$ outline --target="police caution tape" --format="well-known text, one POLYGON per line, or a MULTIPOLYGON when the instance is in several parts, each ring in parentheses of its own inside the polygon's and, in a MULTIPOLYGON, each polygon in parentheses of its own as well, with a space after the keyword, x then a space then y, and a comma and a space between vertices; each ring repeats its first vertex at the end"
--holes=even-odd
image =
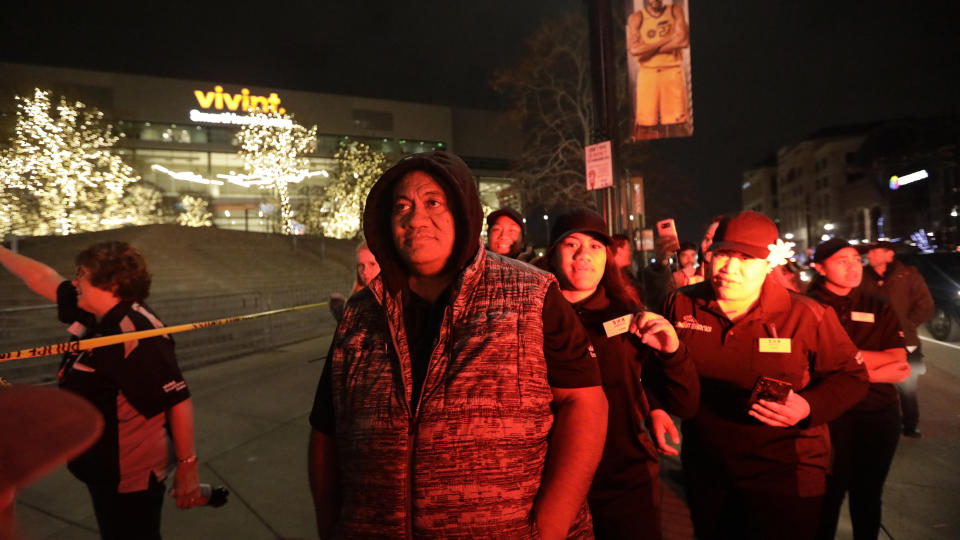
POLYGON ((192 323, 100 337, 36 347, 5 353, 0 353, 0 363, 13 360, 56 355, 66 353, 75 353, 85 350, 90 350, 130 341, 200 329, 285 313, 305 310, 327 305, 327 301, 298 306, 201 322, 192 323))

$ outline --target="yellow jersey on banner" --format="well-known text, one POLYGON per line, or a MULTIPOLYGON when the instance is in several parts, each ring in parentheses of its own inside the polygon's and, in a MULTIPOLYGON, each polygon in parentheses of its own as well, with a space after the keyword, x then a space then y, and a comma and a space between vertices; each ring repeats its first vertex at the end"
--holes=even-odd
MULTIPOLYGON (((646 6, 642 10, 642 21, 640 29, 640 36, 644 43, 652 45, 657 45, 666 41, 673 35, 676 25, 672 7, 667 5, 661 14, 655 16, 646 6)), ((657 54, 645 61, 639 62, 642 67, 650 68, 680 66, 682 62, 682 55, 680 50, 657 54)))

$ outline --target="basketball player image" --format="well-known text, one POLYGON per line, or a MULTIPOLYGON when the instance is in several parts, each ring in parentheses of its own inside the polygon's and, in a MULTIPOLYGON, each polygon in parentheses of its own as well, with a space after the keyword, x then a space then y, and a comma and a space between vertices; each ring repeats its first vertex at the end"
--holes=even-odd
POLYGON ((648 139, 669 136, 689 135, 687 126, 689 111, 687 100, 687 88, 684 73, 683 49, 689 47, 689 31, 682 4, 679 0, 668 6, 661 0, 643 0, 644 7, 630 15, 627 24, 627 42, 628 52, 639 64, 636 83, 636 106, 633 139, 648 139))

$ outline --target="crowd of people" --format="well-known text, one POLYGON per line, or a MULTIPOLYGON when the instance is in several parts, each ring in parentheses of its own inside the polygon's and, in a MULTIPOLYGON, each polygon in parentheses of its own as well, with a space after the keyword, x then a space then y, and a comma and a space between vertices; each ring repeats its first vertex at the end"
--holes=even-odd
MULTIPOLYGON (((880 527, 882 488, 901 434, 919 436, 915 389, 922 362, 915 327, 930 316, 932 301, 916 271, 895 261, 891 244, 871 245, 865 270, 857 247, 837 237, 818 245, 812 258, 817 277, 805 292, 781 270, 790 260, 773 220, 752 210, 712 219, 701 243, 663 243, 678 263, 671 268, 666 251, 639 277, 633 272, 629 237, 611 234, 602 216, 586 207, 569 208, 554 221, 546 253, 534 259, 521 214, 506 207, 484 217, 474 177, 460 157, 442 151, 405 157, 382 175, 367 196, 354 290, 332 308, 338 320, 309 418, 308 473, 320 537, 581 538, 661 538, 659 455, 680 455, 686 496, 697 538, 834 538, 843 497, 848 494, 855 538, 876 538, 880 527), (893 385, 908 383, 905 400, 893 385), (485 222, 488 244, 480 245, 485 222)), ((181 509, 203 503, 198 486, 191 400, 167 335, 66 355, 58 377, 61 387, 89 400, 105 419, 104 435, 69 468, 89 488, 103 538, 159 538, 159 515, 166 479, 173 474, 173 493, 181 509)), ((46 265, 0 247, 0 262, 35 292, 57 303, 59 316, 76 338, 133 332, 163 325, 145 303, 151 279, 142 255, 130 244, 98 243, 77 256, 74 280, 66 280, 46 265)))

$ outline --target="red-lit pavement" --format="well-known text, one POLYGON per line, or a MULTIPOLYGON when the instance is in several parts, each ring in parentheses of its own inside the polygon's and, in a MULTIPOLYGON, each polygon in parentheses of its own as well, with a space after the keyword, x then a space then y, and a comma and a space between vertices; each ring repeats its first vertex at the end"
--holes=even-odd
MULTIPOLYGON (((203 508, 180 512, 170 499, 165 505, 162 531, 166 539, 234 539, 315 538, 313 514, 305 471, 308 428, 307 420, 315 386, 330 337, 290 345, 269 353, 256 353, 227 362, 190 371, 186 375, 193 393, 196 413, 197 444, 202 482, 225 485, 231 490, 230 503, 219 509, 203 508)), ((929 371, 920 381, 922 439, 902 439, 887 485, 883 523, 894 539, 960 539, 960 405, 960 349, 924 341, 929 371)), ((92 508, 85 488, 62 467, 20 493, 17 516, 24 539, 98 539, 92 508)), ((666 471, 678 468, 676 460, 664 461, 664 529, 667 540, 693 537, 688 515, 682 500, 682 492, 666 471)), ((851 538, 849 524, 844 515, 837 538, 851 538)))

